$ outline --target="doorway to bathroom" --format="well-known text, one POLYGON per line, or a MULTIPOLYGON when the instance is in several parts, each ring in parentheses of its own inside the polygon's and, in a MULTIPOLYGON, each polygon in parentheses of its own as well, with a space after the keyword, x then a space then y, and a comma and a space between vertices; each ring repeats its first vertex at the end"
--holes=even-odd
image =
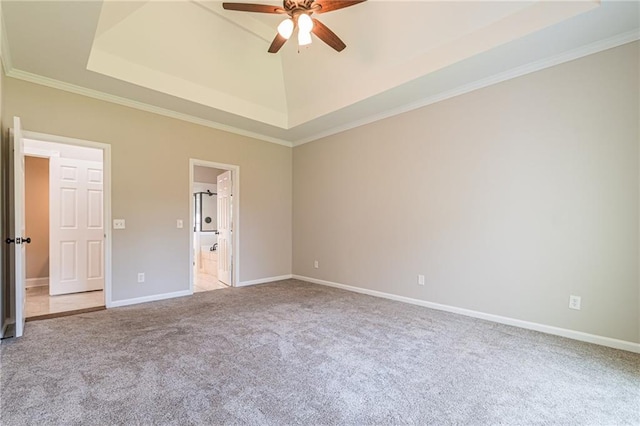
POLYGON ((190 258, 191 266, 191 289, 193 293, 227 288, 235 285, 237 277, 238 253, 237 247, 238 237, 238 220, 239 168, 236 166, 199 160, 190 159, 190 188, 191 234, 190 242, 191 252, 190 258))

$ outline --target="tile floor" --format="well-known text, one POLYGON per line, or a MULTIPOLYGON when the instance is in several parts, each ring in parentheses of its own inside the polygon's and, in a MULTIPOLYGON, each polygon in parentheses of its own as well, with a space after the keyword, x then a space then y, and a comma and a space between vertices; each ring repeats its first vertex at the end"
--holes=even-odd
POLYGON ((196 281, 194 285, 194 293, 213 290, 220 289, 228 288, 228 286, 218 281, 216 276, 211 275, 202 273, 198 273, 196 281))
POLYGON ((31 287, 26 289, 26 318, 54 313, 64 312, 69 311, 94 307, 104 306, 104 295, 102 290, 95 291, 54 296, 49 296, 49 286, 41 286, 39 287, 31 287))
MULTIPOLYGON (((41 286, 39 287, 31 287, 26 289, 26 318, 37 316, 88 308, 95 307, 104 306, 104 295, 102 290, 64 295, 50 296, 48 286, 41 286)), ((218 281, 217 277, 206 274, 199 273, 194 288, 194 292, 200 292, 227 288, 228 286, 218 281)))

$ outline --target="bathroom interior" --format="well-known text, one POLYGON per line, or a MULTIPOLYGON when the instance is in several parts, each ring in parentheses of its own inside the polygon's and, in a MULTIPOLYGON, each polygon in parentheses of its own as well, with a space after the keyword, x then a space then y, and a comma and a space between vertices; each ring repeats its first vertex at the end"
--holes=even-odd
POLYGON ((218 251, 217 212, 217 176, 227 171, 225 170, 201 166, 194 166, 193 185, 194 221, 194 292, 200 292, 227 288, 229 283, 224 283, 218 279, 218 251))

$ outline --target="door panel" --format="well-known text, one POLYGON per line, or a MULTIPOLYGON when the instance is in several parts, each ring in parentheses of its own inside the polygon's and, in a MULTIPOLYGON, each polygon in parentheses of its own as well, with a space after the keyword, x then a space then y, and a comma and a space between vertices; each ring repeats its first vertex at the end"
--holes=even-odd
POLYGON ((60 198, 60 227, 66 229, 75 229, 78 227, 77 194, 77 190, 74 188, 60 188, 59 196, 60 198))
POLYGON ((231 245, 232 223, 231 211, 232 197, 232 187, 231 170, 217 176, 217 217, 218 239, 218 280, 228 285, 232 285, 232 268, 231 245))
POLYGON ((101 169, 89 168, 87 171, 87 177, 88 183, 101 184, 103 183, 103 172, 101 169))
POLYGON ((103 278, 102 273, 103 246, 103 241, 88 241, 87 244, 88 261, 87 270, 87 277, 89 280, 94 279, 99 279, 103 278))
POLYGON ((77 167, 73 166, 68 166, 62 165, 61 167, 60 178, 62 181, 69 182, 77 182, 77 171, 78 173, 77 167))
POLYGON ((50 159, 50 201, 51 205, 50 232, 50 294, 54 295, 104 289, 104 229, 103 206, 103 180, 102 163, 98 162, 56 157, 50 159))
POLYGON ((72 281, 77 280, 77 268, 78 260, 77 245, 75 241, 62 241, 60 244, 60 281, 72 281))
POLYGON ((88 190, 87 195, 87 210, 88 214, 87 227, 102 230, 103 228, 103 194, 101 190, 88 190))
POLYGON ((14 170, 13 169, 14 183, 14 223, 15 253, 14 260, 15 276, 14 299, 15 337, 20 337, 24 334, 25 316, 25 294, 26 264, 25 260, 26 252, 25 244, 21 240, 28 237, 25 234, 25 191, 24 187, 25 175, 24 144, 22 133, 21 122, 19 117, 14 117, 13 130, 14 170))

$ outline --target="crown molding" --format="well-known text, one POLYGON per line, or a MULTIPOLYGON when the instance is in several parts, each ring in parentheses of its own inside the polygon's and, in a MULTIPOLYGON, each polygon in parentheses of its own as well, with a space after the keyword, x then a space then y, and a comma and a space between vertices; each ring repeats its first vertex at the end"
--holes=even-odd
POLYGON ((9 77, 45 86, 124 106, 200 125, 255 139, 289 147, 292 147, 292 143, 288 141, 253 132, 183 113, 141 102, 72 84, 13 68, 9 68, 5 62, 5 67, 9 69, 5 73, 9 77))
POLYGON ((448 99, 480 89, 515 78, 600 52, 626 44, 640 39, 640 29, 634 30, 567 51, 557 55, 514 68, 510 70, 460 86, 451 90, 421 99, 415 102, 390 110, 320 132, 308 137, 293 141, 293 147, 295 147, 368 124, 433 104, 448 99))
POLYGON ((640 40, 640 30, 636 29, 607 39, 602 40, 547 58, 506 71, 487 78, 481 79, 438 94, 421 99, 415 102, 320 132, 307 137, 292 141, 276 138, 227 125, 217 122, 159 107, 53 79, 13 68, 4 25, 2 25, 2 34, 1 59, 6 76, 105 101, 208 127, 292 148, 368 124, 433 104, 448 99, 512 79, 629 43, 640 40))
POLYGON ((12 63, 8 41, 8 40, 4 18, 4 14, 2 12, 0 6, 0 36, 1 40, 0 47, 0 57, 5 75, 13 68, 12 63))

